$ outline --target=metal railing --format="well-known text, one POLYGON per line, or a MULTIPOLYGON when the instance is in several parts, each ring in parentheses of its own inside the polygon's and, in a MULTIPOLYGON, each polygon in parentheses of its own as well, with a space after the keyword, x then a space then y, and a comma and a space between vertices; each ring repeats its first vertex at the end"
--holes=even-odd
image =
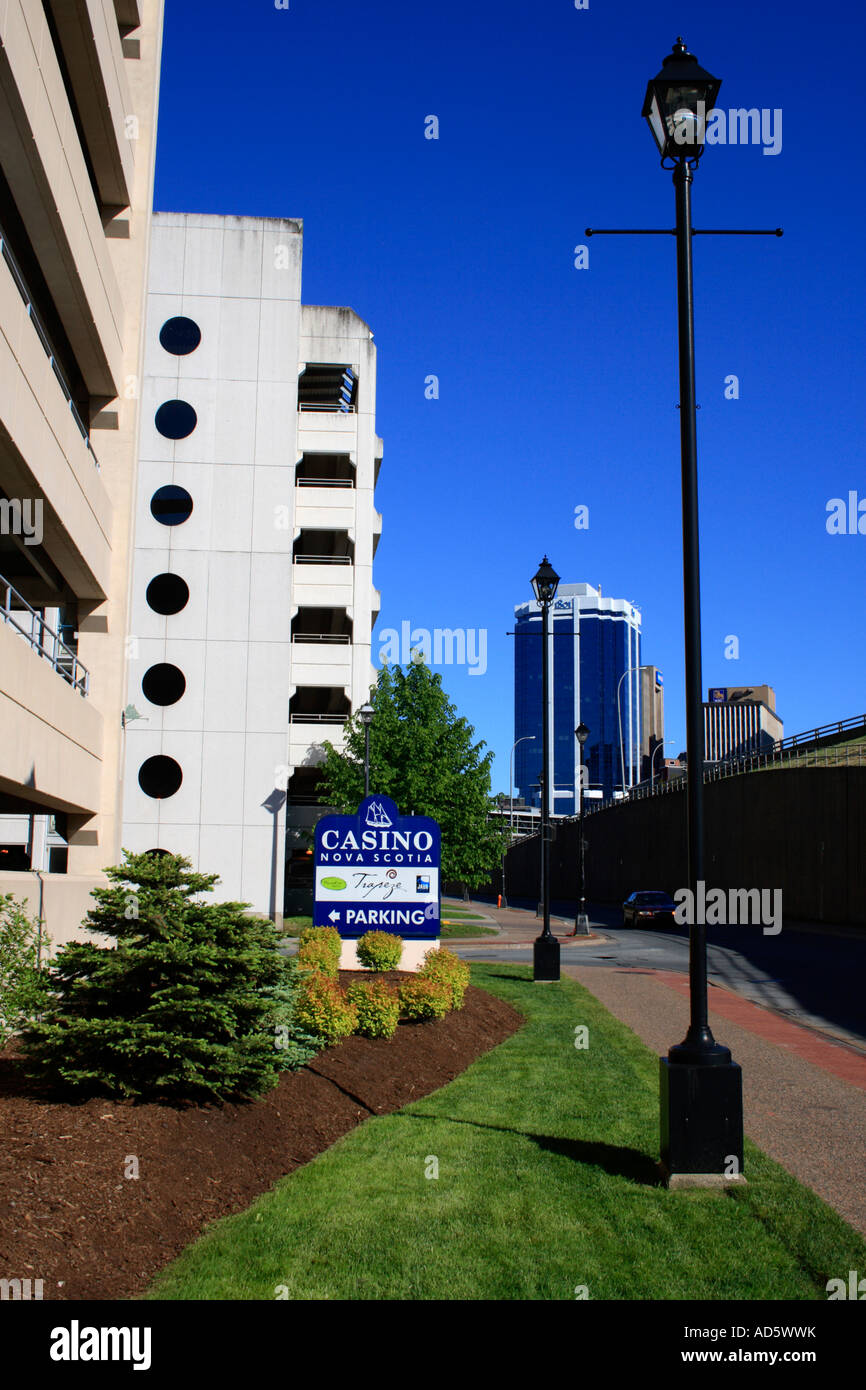
POLYGON ((29 289, 8 242, 6 235, 0 227, 0 252, 8 267, 54 373, 66 400, 73 418, 98 471, 100 466, 91 444, 88 428, 84 423, 73 399, 72 394, 52 346, 48 335, 32 302, 29 289))
POLYGON ((89 673, 78 659, 76 652, 66 645, 55 630, 49 626, 39 610, 34 609, 10 583, 0 576, 0 596, 2 600, 2 620, 17 631, 41 657, 49 661, 53 669, 86 699, 89 693, 89 673), (21 622, 15 614, 26 613, 28 618, 21 622))
POLYGON ((298 407, 299 412, 325 412, 343 414, 352 414, 356 413, 356 405, 334 402, 299 402, 298 407))
POLYGON ((859 728, 863 728, 866 733, 866 715, 861 715, 832 723, 778 740, 775 745, 776 750, 799 747, 819 739, 859 728))
POLYGON ((349 718, 349 714, 339 714, 304 712, 289 712, 289 723, 312 723, 345 724, 349 718))
MULTIPOLYGON (((866 744, 827 745, 816 747, 804 746, 802 741, 798 744, 790 742, 787 747, 775 747, 764 752, 751 753, 738 758, 704 765, 702 780, 705 784, 751 773, 789 768, 811 768, 866 767, 866 744)), ((634 787, 623 797, 585 804, 584 815, 651 797, 682 793, 686 789, 688 782, 688 771, 683 775, 668 781, 634 787)))
POLYGON ((349 556, 337 556, 333 555, 327 556, 300 554, 294 554, 292 563, 299 564, 347 565, 353 565, 353 558, 349 556))
POLYGON ((351 645, 351 637, 346 634, 325 634, 297 633, 292 635, 292 643, 317 643, 347 645, 351 645))
POLYGON ((296 486, 301 487, 312 487, 323 488, 321 487, 354 489, 356 485, 354 479, 348 479, 300 477, 296 477, 296 486))
MULTIPOLYGON (((866 767, 866 716, 856 716, 776 741, 772 749, 704 765, 703 784, 749 773, 793 767, 800 768, 866 767), (858 729, 864 730, 864 742, 815 746, 818 739, 858 729)), ((655 781, 631 788, 625 795, 604 800, 584 798, 583 816, 651 797, 683 793, 688 785, 688 769, 683 774, 667 780, 656 777, 655 781)), ((539 833, 537 828, 520 838, 531 838, 539 833)), ((579 818, 573 816, 555 819, 573 821, 579 818)))

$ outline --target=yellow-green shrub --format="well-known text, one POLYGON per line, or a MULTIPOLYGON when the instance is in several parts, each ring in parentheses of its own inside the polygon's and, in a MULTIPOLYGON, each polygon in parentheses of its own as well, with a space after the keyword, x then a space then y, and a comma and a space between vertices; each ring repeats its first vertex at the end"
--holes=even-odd
POLYGON ((443 985, 449 992, 451 1009, 458 1009, 462 1007, 465 991, 470 979, 470 966, 458 956, 446 948, 432 948, 425 953, 424 964, 419 972, 420 977, 432 980, 443 985))
POLYGON ((314 940, 310 940, 303 943, 299 949, 297 959, 302 970, 317 972, 328 978, 336 979, 338 975, 339 960, 335 961, 328 943, 314 940))
POLYGON ((361 964, 375 970, 384 971, 397 969, 402 955, 403 941, 401 937, 377 930, 367 932, 357 942, 357 956, 361 964))
POLYGON ((401 1015, 408 1020, 414 1021, 432 1018, 442 1018, 449 1011, 451 994, 447 987, 437 981, 425 978, 419 974, 413 978, 401 982, 399 988, 399 996, 401 1015))
POLYGON ((311 966, 322 970, 327 976, 336 977, 340 964, 342 942, 338 931, 332 927, 304 927, 299 936, 299 963, 306 964, 308 959, 311 966), (319 959, 327 961, 327 966, 318 964, 319 959))
POLYGON ((313 972, 302 979, 295 1009, 295 1021, 302 1028, 329 1043, 335 1042, 353 1033, 358 1026, 358 1013, 354 1004, 349 1001, 337 982, 319 972, 313 972))
POLYGON ((400 1014, 400 1000, 396 990, 384 980, 364 980, 351 983, 347 991, 347 998, 356 1009, 358 1018, 357 1031, 365 1037, 392 1037, 398 1025, 400 1014))

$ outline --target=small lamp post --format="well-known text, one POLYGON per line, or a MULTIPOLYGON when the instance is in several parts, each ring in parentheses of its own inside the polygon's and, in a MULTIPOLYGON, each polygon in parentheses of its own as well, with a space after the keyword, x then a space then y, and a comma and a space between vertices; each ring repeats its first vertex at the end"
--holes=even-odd
POLYGON ((650 765, 651 774, 650 781, 650 788, 652 792, 654 782, 654 761, 657 754, 667 746, 675 744, 676 740, 663 740, 658 743, 652 753, 650 765))
POLYGON ((584 768, 583 751, 589 735, 589 728, 582 721, 575 730, 578 746, 578 904, 573 935, 589 935, 589 930, 585 907, 585 882, 583 820, 583 772, 584 768))
MULTIPOLYGON (((693 172, 703 152, 707 112, 713 108, 722 83, 704 70, 679 37, 658 73, 648 84, 643 109, 665 169, 672 168, 675 186, 685 640, 687 748, 688 885, 693 906, 697 901, 697 884, 704 881, 703 726, 693 284, 691 202, 693 172)), ((661 1082, 660 1110, 662 1163, 670 1184, 705 1182, 711 1184, 741 1177, 743 1162, 742 1075, 728 1048, 715 1041, 708 1020, 706 924, 694 920, 690 925, 690 1023, 685 1039, 660 1060, 661 1082)))
POLYGON ((541 812, 541 852, 543 927, 542 934, 534 941, 534 981, 539 982, 559 981, 560 977, 560 947, 550 928, 550 794, 553 783, 550 765, 549 690, 549 608, 555 597, 560 577, 555 571, 545 555, 532 581, 533 592, 542 609, 542 716, 543 756, 541 812))
MULTIPOLYGON (((526 735, 515 741, 511 749, 509 794, 510 800, 510 815, 509 826, 512 838, 514 833, 513 823, 514 801, 513 793, 514 787, 514 774, 513 769, 514 753, 518 745, 524 741, 535 741, 535 735, 526 735)), ((501 870, 502 887, 501 898, 501 908, 508 908, 506 889, 506 866, 507 850, 502 853, 501 870)))
POLYGON ((365 798, 369 795, 370 787, 369 768, 370 764, 369 753, 370 728, 374 715, 373 707, 368 703, 364 703, 358 711, 358 716, 364 728, 365 738, 364 776, 365 780, 365 798))

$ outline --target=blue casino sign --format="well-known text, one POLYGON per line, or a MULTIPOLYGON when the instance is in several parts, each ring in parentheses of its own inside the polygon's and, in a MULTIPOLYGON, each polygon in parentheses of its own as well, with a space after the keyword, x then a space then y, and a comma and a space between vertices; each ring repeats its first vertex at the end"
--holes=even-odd
POLYGON ((315 832, 314 926, 334 926, 343 938, 356 939, 370 930, 384 930, 408 939, 434 939, 440 935, 440 875, 441 839, 439 823, 428 817, 401 817, 395 803, 386 796, 372 795, 365 798, 355 816, 328 815, 318 821, 315 832))

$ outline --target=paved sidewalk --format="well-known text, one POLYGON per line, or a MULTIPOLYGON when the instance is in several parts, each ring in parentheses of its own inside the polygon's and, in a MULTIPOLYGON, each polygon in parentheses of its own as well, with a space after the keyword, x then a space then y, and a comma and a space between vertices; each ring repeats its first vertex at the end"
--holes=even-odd
MULTIPOLYGON (((453 938, 444 943, 450 946, 457 943, 479 947, 489 945, 500 949, 504 946, 529 946, 542 933, 543 919, 531 910, 516 908, 500 909, 485 903, 469 903, 460 902, 451 904, 461 910, 470 911, 485 921, 471 923, 498 928, 498 936, 481 937, 453 938)), ((574 925, 574 920, 551 915, 551 931, 563 947, 578 946, 589 943, 596 945, 604 938, 597 931, 589 936, 570 938, 574 925)), ((443 901, 441 913, 443 919, 449 919, 449 903, 443 901)), ((454 918, 454 925, 459 926, 459 918, 454 918)))
MULTIPOLYGON (((866 1236, 866 1056, 796 1024, 722 987, 709 987, 710 1024, 717 1039, 727 1045, 743 1070, 744 1122, 748 1137, 824 1200, 866 1236)), ((685 1036, 689 1018, 688 975, 655 969, 580 965, 580 946, 598 944, 601 934, 571 939, 573 920, 553 917, 550 925, 561 946, 561 973, 577 980, 660 1056, 685 1036)), ((471 939, 472 946, 526 947, 541 933, 542 921, 531 911, 472 904, 472 908, 500 929, 496 937, 471 939)))
MULTIPOLYGON (((743 1070, 744 1125, 748 1137, 826 1201, 853 1226, 866 1236, 866 1057, 832 1043, 722 988, 709 988, 710 1025, 717 1040, 727 1045, 743 1070)), ((673 973, 622 968, 582 967, 563 963, 563 973, 577 980, 660 1056, 684 1037, 689 1021, 688 978, 673 973)))

